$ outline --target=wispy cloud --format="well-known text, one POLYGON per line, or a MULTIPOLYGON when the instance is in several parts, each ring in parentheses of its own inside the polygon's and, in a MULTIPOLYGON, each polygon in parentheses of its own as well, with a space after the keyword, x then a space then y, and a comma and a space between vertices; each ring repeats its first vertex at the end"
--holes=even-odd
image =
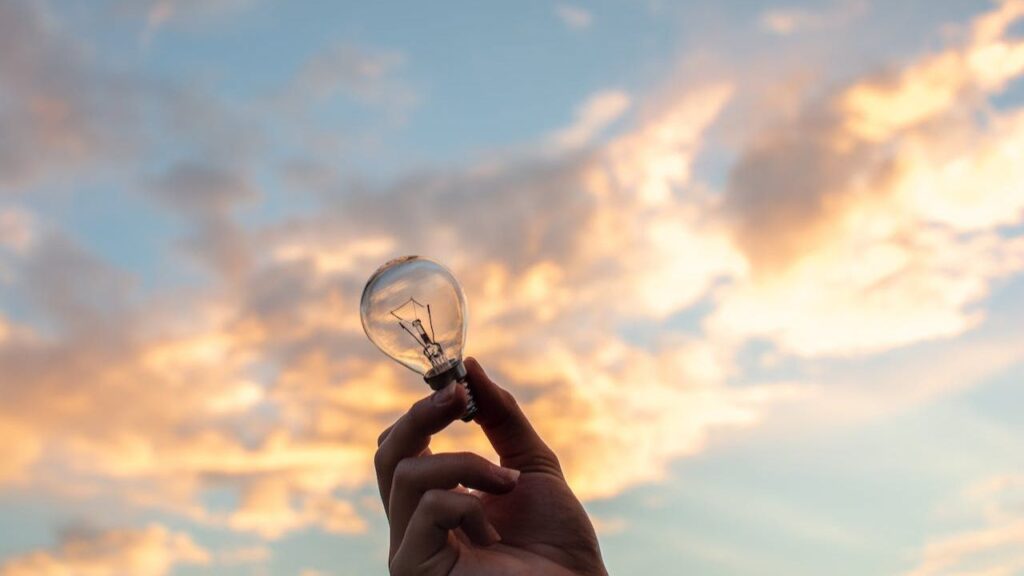
POLYGON ((14 208, 0 208, 0 247, 20 253, 25 251, 30 245, 35 235, 33 219, 28 212, 14 208))
POLYGON ((0 573, 4 576, 56 576, 66 574, 88 574, 98 576, 113 576, 128 573, 144 576, 163 576, 179 565, 208 565, 211 561, 210 553, 194 542, 188 534, 171 531, 160 525, 153 524, 138 530, 114 530, 103 532, 72 532, 65 537, 55 552, 38 551, 10 559, 0 567, 0 573))
POLYGON ((560 3, 555 6, 555 13, 565 26, 574 30, 581 30, 589 28, 593 21, 593 17, 590 11, 582 7, 575 5, 560 3))
POLYGON ((732 171, 726 204, 735 222, 736 239, 753 266, 753 275, 723 291, 708 326, 713 332, 766 336, 790 352, 806 355, 864 353, 965 332, 981 319, 971 306, 985 298, 993 281, 1019 272, 1024 264, 1022 240, 1006 241, 999 228, 1020 219, 1024 198, 1019 194, 1021 122, 1019 110, 990 111, 986 101, 1024 70, 1024 63, 1012 56, 1021 50, 1020 42, 1004 37, 1007 27, 1020 16, 1021 4, 1009 2, 974 22, 966 42, 912 62, 890 79, 865 78, 823 101, 812 102, 797 116, 754 138, 732 171), (994 51, 1009 57, 994 59, 983 56, 994 51))
POLYGON ((631 98, 625 92, 618 90, 606 90, 591 95, 575 112, 575 119, 573 124, 549 136, 549 145, 557 152, 564 152, 590 144, 599 133, 626 113, 632 103, 631 98))
POLYGON ((863 14, 868 8, 868 3, 863 0, 842 0, 830 7, 818 10, 799 7, 784 7, 768 9, 761 14, 758 23, 761 30, 780 36, 789 36, 797 33, 826 28, 838 27, 863 14))
POLYGON ((969 496, 986 514, 982 525, 936 537, 927 542, 921 551, 918 564, 905 575, 910 576, 938 576, 967 573, 1000 576, 1010 576, 1024 570, 1024 488, 1024 483, 1020 477, 1001 476, 988 479, 971 489, 969 496))
POLYGON ((125 9, 133 12, 139 11, 144 20, 144 24, 141 34, 141 39, 144 46, 148 45, 158 33, 162 29, 170 25, 183 22, 188 23, 203 19, 207 19, 224 15, 252 4, 252 0, 217 0, 210 2, 198 0, 145 0, 141 2, 132 1, 125 3, 125 9))
MULTIPOLYGON (((727 183, 700 174, 699 163, 717 144, 714 133, 745 86, 744 79, 690 80, 657 106, 619 88, 596 92, 580 104, 570 125, 541 139, 545 154, 510 154, 484 166, 426 169, 385 185, 354 186, 336 177, 334 148, 262 137, 260 117, 287 118, 274 131, 332 135, 310 110, 340 100, 409 112, 417 97, 401 77, 408 60, 401 52, 339 43, 308 58, 277 93, 255 97, 249 110, 223 105, 200 89, 177 87, 150 102, 175 151, 126 171, 130 189, 180 225, 186 247, 213 273, 187 288, 147 288, 28 204, 0 208, 0 286, 22 306, 19 316, 0 311, 0 482, 69 498, 71 482, 128 509, 155 510, 212 529, 248 533, 269 541, 309 528, 349 536, 372 528, 361 495, 371 487, 376 435, 427 389, 374 352, 361 333, 357 305, 364 278, 383 260, 401 253, 424 253, 446 261, 463 281, 471 304, 470 347, 518 397, 560 455, 574 488, 587 499, 613 497, 634 486, 668 479, 673 461, 702 452, 718 431, 752 429, 788 402, 807 400, 824 426, 887 406, 922 403, 1013 363, 1016 341, 958 348, 927 364, 946 375, 906 366, 866 384, 851 376, 833 388, 840 402, 824 402, 803 375, 771 382, 751 375, 742 357, 751 345, 764 345, 782 362, 836 356, 864 357, 929 340, 958 337, 985 321, 982 305, 999 281, 1024 271, 1024 241, 1021 237, 1024 121, 1021 110, 988 102, 1024 73, 1024 50, 1008 31, 1024 4, 1006 1, 970 24, 964 37, 883 75, 853 78, 846 86, 813 95, 797 112, 760 133, 742 132, 727 183), (303 158, 291 167, 317 195, 301 196, 292 178, 276 178, 282 155, 303 158), (246 212, 272 195, 288 208, 306 201, 311 210, 246 212), (230 493, 231 505, 214 508, 208 501, 213 491, 230 493), (649 326, 647 341, 632 331, 649 326)), ((110 75, 77 58, 35 5, 16 3, 0 8, 0 23, 26 51, 0 51, 0 120, 13 119, 0 141, 0 185, 15 189, 112 156, 128 132, 118 107, 104 101, 110 75)), ((132 572, 162 574, 176 564, 259 561, 267 547, 221 554, 163 527, 78 536, 69 545, 12 559, 4 576, 152 558, 132 572)), ((1002 521, 925 548, 920 575, 955 566, 968 546, 1017 544, 1019 525, 1002 521)), ((437 438, 438 448, 488 449, 470 427, 456 427, 437 438)), ((155 27, 171 22, 184 4, 156 2, 155 27)), ((589 26, 589 13, 575 9, 562 16, 570 26, 589 26)), ((610 519, 605 531, 629 530, 629 525, 610 519)))
POLYGON ((134 105, 134 87, 123 78, 97 69, 82 55, 87 49, 81 41, 65 33, 41 3, 14 1, 0 5, 0 113, 0 192, 17 192, 56 171, 85 166, 120 152, 126 157, 130 151, 137 110, 134 105))
POLYGON ((368 104, 381 104, 382 97, 396 97, 393 92, 394 74, 405 64, 405 58, 401 53, 394 51, 371 50, 351 44, 337 44, 317 53, 305 63, 295 79, 294 92, 315 101, 322 101, 342 94, 357 98, 368 104))

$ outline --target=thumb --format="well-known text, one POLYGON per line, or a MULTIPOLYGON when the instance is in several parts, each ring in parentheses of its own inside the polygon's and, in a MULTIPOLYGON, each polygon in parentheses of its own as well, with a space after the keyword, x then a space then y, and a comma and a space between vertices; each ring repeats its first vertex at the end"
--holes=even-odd
POLYGON ((523 472, 545 472, 554 474, 561 478, 562 472, 556 456, 535 431, 513 396, 490 379, 475 358, 470 357, 465 360, 468 382, 478 409, 475 420, 481 427, 500 458, 502 466, 519 470, 523 472))

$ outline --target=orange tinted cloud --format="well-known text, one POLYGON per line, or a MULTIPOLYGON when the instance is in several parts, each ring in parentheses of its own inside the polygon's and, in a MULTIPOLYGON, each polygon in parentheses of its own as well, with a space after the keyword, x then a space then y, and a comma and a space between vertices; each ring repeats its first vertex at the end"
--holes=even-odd
MULTIPOLYGON (((131 503, 176 510, 193 520, 272 537, 309 526, 350 534, 366 527, 347 495, 371 483, 375 435, 427 390, 369 348, 358 325, 358 296, 366 273, 413 228, 379 227, 376 235, 363 236, 347 222, 337 230, 317 222, 270 231, 258 242, 244 236, 238 247, 258 254, 227 278, 255 270, 237 292, 201 294, 190 301, 187 319, 166 314, 160 309, 104 308, 108 302, 85 299, 73 288, 93 284, 106 294, 129 290, 118 273, 59 241, 47 240, 19 258, 38 275, 21 279, 25 286, 67 286, 69 290, 45 301, 58 325, 75 328, 38 341, 9 342, 2 361, 9 389, 19 391, 6 406, 7 427, 37 440, 6 446, 8 482, 44 473, 48 454, 59 454, 63 473, 132 486, 131 503), (237 509, 221 515, 196 504, 209 479, 230 483, 242 495, 237 509), (53 276, 60 270, 76 270, 75 283, 53 276), (109 342, 94 337, 97 329, 117 336, 109 342), (269 363, 274 367, 269 377, 253 367, 269 363)), ((509 374, 527 385, 538 379, 528 370, 541 361, 554 388, 528 405, 565 457, 570 473, 586 496, 605 496, 632 484, 658 479, 671 459, 699 449, 710 426, 750 425, 766 395, 730 392, 698 344, 654 355, 624 343, 613 331, 616 321, 637 315, 663 318, 692 304, 720 274, 740 265, 721 227, 700 222, 700 209, 713 200, 698 191, 678 198, 673 191, 690 186, 691 166, 701 135, 729 99, 728 87, 712 86, 695 92, 642 128, 619 139, 580 166, 569 164, 552 177, 570 185, 564 196, 572 229, 528 211, 510 215, 504 224, 534 235, 550 259, 539 263, 506 251, 521 246, 503 245, 455 263, 480 311, 471 334, 472 351, 501 359, 509 374), (626 428, 649 450, 634 452, 647 466, 608 466, 626 428), (624 363, 632 363, 646 376, 632 399, 618 400, 612 384, 624 363), (590 451, 573 441, 562 421, 597 431, 590 451), (683 428, 668 425, 675 419, 649 416, 661 405, 690 413, 683 428), (571 326, 590 316, 601 328, 588 336, 571 326), (573 415, 568 421, 553 410, 556 403, 573 415), (534 356, 539 345, 559 354, 534 356), (587 482, 604 466, 601 483, 587 482), (510 368, 521 357, 527 371, 510 368), (690 374, 687 383, 674 380, 677 374, 690 374), (722 259, 699 258, 717 252, 722 259)), ((217 227, 232 227, 230 206, 246 194, 244 182, 215 172, 173 169, 155 184, 164 200, 200 222, 222 219, 217 227)), ((544 203, 550 177, 543 172, 521 190, 544 203)), ((364 220, 374 225, 374 210, 390 218, 394 197, 367 206, 364 220)), ((214 261, 214 265, 234 269, 234 258, 214 261)))
POLYGON ((1024 211, 1021 164, 1024 136, 1020 112, 991 110, 985 102, 1024 72, 1024 61, 1015 56, 1024 45, 1005 37, 1008 26, 1024 13, 1021 2, 1007 2, 974 22, 964 43, 908 63, 893 81, 860 81, 835 95, 830 102, 810 105, 794 118, 755 138, 734 168, 727 203, 733 219, 736 239, 753 265, 752 274, 741 274, 716 296, 718 303, 706 326, 724 339, 768 338, 787 352, 803 355, 842 355, 874 352, 923 340, 960 335, 982 319, 972 306, 985 298, 994 281, 1016 273, 1024 266, 1021 240, 1006 240, 1000 228, 1019 221, 1024 211), (998 49, 1009 59, 987 59, 977 56, 998 49), (989 116, 982 123, 971 111, 989 116))
POLYGON ((582 498, 608 498, 631 486, 665 480, 669 462, 702 451, 709 436, 718 429, 754 426, 770 404, 802 395, 800 386, 786 385, 754 386, 739 391, 725 385, 730 358, 705 343, 682 340, 666 342, 654 353, 610 339, 585 352, 577 354, 563 348, 532 356, 529 362, 508 369, 522 384, 544 386, 545 392, 523 405, 541 433, 559 455, 571 484, 582 498))
MULTIPOLYGON (((389 189, 346 193, 314 213, 251 229, 239 224, 234 209, 261 194, 233 164, 181 163, 149 182, 151 191, 190 225, 193 250, 213 273, 207 286, 190 293, 139 295, 129 277, 55 234, 24 241, 16 222, 0 221, 14 281, 52 328, 31 336, 0 323, 0 390, 0 483, 63 477, 89 481, 135 505, 176 512, 194 521, 271 538, 311 527, 349 535, 367 528, 353 495, 373 484, 371 461, 376 435, 427 390, 417 376, 396 367, 370 347, 360 331, 357 306, 362 283, 376 265, 395 253, 420 252, 444 259, 464 282, 471 306, 470 351, 520 396, 536 424, 560 454, 573 485, 586 498, 610 497, 634 485, 665 479, 671 461, 701 451, 715 430, 755 426, 775 404, 808 392, 800 383, 730 385, 739 378, 736 353, 750 339, 767 339, 788 355, 862 354, 965 332, 981 319, 972 306, 985 298, 993 282, 1024 267, 1024 245, 1003 238, 1000 227, 1020 221, 1020 119, 999 111, 983 126, 949 115, 952 95, 970 89, 989 94, 1017 75, 1015 44, 1001 37, 1013 2, 978 20, 967 43, 910 63, 894 83, 858 82, 790 123, 751 139, 724 194, 694 177, 694 162, 739 86, 726 82, 694 86, 620 136, 565 157, 527 158, 411 178, 389 189), (239 494, 238 507, 223 512, 204 509, 201 496, 214 484, 239 494), (674 317, 705 301, 712 310, 705 324, 684 333, 671 327, 674 317), (650 325, 660 338, 642 346, 622 334, 632 322, 650 325), (983 56, 1004 49, 1008 60, 983 56)), ((582 107, 581 123, 566 129, 571 145, 586 142, 631 103, 619 93, 582 107)), ((378 80, 400 61, 386 58, 380 62, 350 62, 360 80, 378 80)), ((479 437, 460 427, 438 442, 441 449, 481 446, 479 437)), ((71 111, 52 102, 36 111, 39 125, 60 127, 71 111)), ((316 78, 328 98, 345 78, 316 78)), ((41 556, 38 562, 68 562, 68 554, 41 556)), ((330 53, 322 66, 347 58, 346 53, 330 53)))
POLYGON ((55 552, 35 552, 12 558, 0 566, 0 573, 4 576, 60 576, 73 574, 83 576, 113 576, 127 574, 142 576, 163 576, 179 565, 208 565, 211 561, 210 553, 194 542, 190 536, 184 533, 171 531, 161 525, 151 524, 145 528, 137 530, 114 530, 97 533, 72 534, 64 539, 55 552))
POLYGON ((955 109, 963 113, 964 100, 1000 91, 1012 80, 1024 72, 1024 42, 1011 39, 1007 34, 1009 27, 1024 15, 1024 4, 1015 0, 1001 2, 995 10, 976 19, 970 27, 965 44, 925 58, 904 69, 896 77, 877 82, 866 82, 854 86, 841 96, 839 105, 846 119, 846 128, 858 137, 873 141, 885 140, 894 134, 955 109))

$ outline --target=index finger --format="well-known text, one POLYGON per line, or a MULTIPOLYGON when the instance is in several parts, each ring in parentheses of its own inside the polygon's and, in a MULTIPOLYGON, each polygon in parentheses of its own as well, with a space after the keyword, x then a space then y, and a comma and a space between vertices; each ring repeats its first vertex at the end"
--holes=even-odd
POLYGON ((446 427, 463 414, 467 400, 464 388, 452 382, 445 388, 416 402, 391 428, 381 440, 374 458, 379 490, 387 514, 388 513, 394 472, 399 462, 405 458, 417 456, 429 447, 430 437, 446 427))
POLYGON ((547 446, 534 429, 513 396, 490 379, 475 358, 470 357, 465 360, 468 381, 478 410, 474 419, 482 428, 499 457, 502 466, 519 470, 523 472, 546 472, 562 477, 560 465, 554 452, 547 446))

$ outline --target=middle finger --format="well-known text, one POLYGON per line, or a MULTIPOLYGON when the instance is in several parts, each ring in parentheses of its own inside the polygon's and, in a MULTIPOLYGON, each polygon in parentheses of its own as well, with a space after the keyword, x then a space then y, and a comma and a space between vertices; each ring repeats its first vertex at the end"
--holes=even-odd
POLYGON ((404 537, 407 525, 423 494, 430 490, 450 490, 462 486, 494 494, 503 494, 513 490, 519 477, 519 471, 501 467, 474 453, 447 453, 424 457, 408 458, 400 462, 395 471, 391 495, 390 509, 391 551, 396 552, 404 537))

